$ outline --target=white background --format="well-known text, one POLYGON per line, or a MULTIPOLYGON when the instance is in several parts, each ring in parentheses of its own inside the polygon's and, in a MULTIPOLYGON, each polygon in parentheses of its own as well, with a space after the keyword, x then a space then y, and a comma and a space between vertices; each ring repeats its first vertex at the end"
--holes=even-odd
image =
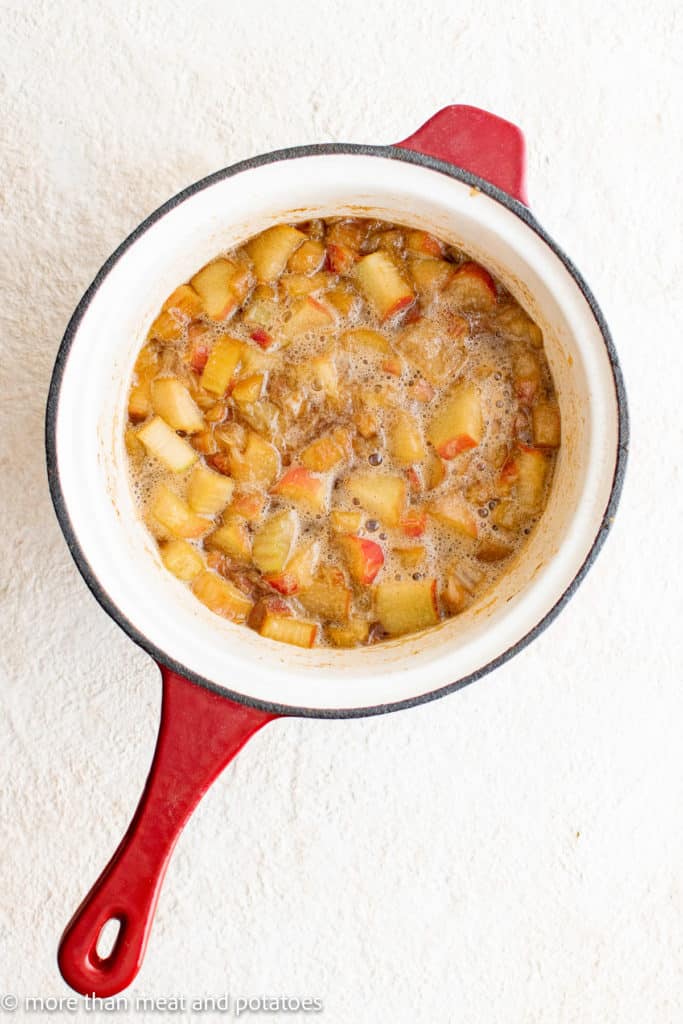
POLYGON ((5 2, 0 39, 3 126, 1 190, 2 555, 3 595, 0 829, 0 992, 67 996, 54 961, 60 931, 118 841, 134 808, 153 748, 159 704, 158 671, 98 609, 68 556, 48 499, 42 445, 43 408, 53 360, 70 312, 105 258, 145 215, 186 184, 231 162, 277 147, 320 141, 391 142, 403 138, 449 101, 479 104, 522 126, 529 145, 529 193, 537 217, 584 271, 612 327, 629 390, 632 425, 631 461, 617 523, 597 564, 566 611, 525 653, 478 685, 418 710, 355 722, 280 721, 256 737, 210 792, 180 841, 163 893, 146 961, 131 996, 288 994, 323 998, 325 1024, 573 1022, 665 1024, 683 1019, 683 701, 681 625, 682 262, 680 9, 673 2, 545 4, 533 0, 417 3, 358 0, 313 3, 5 2))

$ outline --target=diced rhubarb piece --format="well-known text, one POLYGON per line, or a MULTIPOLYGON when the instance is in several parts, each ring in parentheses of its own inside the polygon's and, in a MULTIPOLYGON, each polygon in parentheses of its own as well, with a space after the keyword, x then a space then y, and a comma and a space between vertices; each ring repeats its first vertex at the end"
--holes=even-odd
POLYGON ((244 342, 226 335, 221 335, 214 343, 209 354, 208 359, 202 374, 200 383, 203 388, 221 397, 225 393, 239 366, 245 347, 244 342))
POLYGON ((336 365, 333 356, 327 355, 315 357, 310 360, 310 367, 313 378, 318 387, 329 397, 335 399, 339 397, 338 378, 338 374, 336 365))
POLYGON ((182 337, 185 327, 185 323, 182 318, 173 311, 165 310, 158 315, 152 324, 148 333, 148 338, 166 342, 170 342, 175 341, 182 337))
POLYGON ((439 615, 436 584, 435 578, 417 581, 388 582, 377 585, 375 589, 375 612, 380 625, 391 637, 420 631, 438 623, 440 619, 439 615))
POLYGON ((280 615, 270 612, 266 612, 258 631, 261 636, 273 640, 304 648, 312 648, 316 640, 318 628, 316 623, 298 619, 290 616, 280 615))
POLYGON ((466 262, 457 268, 448 284, 447 293, 450 300, 454 301, 458 308, 474 312, 486 312, 491 310, 497 305, 497 293, 495 284, 492 277, 485 268, 475 262, 466 262))
POLYGON ((413 466, 411 466, 406 469, 406 478, 408 482, 410 493, 415 495, 420 494, 424 491, 424 485, 422 476, 418 469, 413 466))
POLYGON ((213 525, 211 521, 199 516, 191 510, 187 504, 164 484, 160 484, 150 509, 153 518, 163 527, 175 537, 186 539, 195 539, 207 533, 213 525))
POLYGON ((246 266, 223 258, 208 264, 192 278, 191 284, 200 297, 206 314, 213 320, 225 320, 234 312, 246 295, 250 285, 251 277, 249 270, 246 266))
POLYGON ((252 551, 252 559, 257 568, 264 574, 276 574, 281 572, 289 559, 295 544, 298 531, 298 518, 295 510, 285 510, 272 516, 261 525, 254 536, 252 551))
POLYGON ((234 489, 234 482, 230 477, 217 473, 202 465, 197 465, 193 471, 188 486, 187 496, 189 504, 194 511, 202 515, 209 516, 217 515, 225 509, 232 497, 234 489))
POLYGON ((132 422, 140 422, 148 417, 152 413, 151 398, 151 383, 159 370, 159 356, 155 344, 146 344, 138 355, 134 368, 135 382, 130 391, 128 405, 128 416, 132 422))
POLYGON ((128 455, 133 459, 139 459, 144 457, 145 449, 138 437, 137 431, 132 428, 127 428, 124 433, 124 444, 128 455))
POLYGON ((280 308, 276 299, 275 293, 270 290, 268 286, 258 286, 242 312, 242 321, 249 326, 270 331, 278 319, 280 308), (261 288, 266 294, 259 294, 261 288))
POLYGON ((309 275, 319 270, 325 258, 325 247, 320 240, 308 239, 299 246, 292 254, 289 258, 287 265, 287 269, 293 273, 309 275))
POLYGON ((251 538, 244 519, 228 514, 224 516, 222 524, 211 534, 206 538, 205 545, 209 548, 220 551, 233 559, 243 562, 248 562, 251 557, 251 538))
POLYGON ((328 225, 326 241, 347 246, 355 251, 359 251, 366 239, 370 225, 368 221, 360 218, 343 218, 328 225))
POLYGON ((212 572, 207 570, 199 574, 192 582, 191 586, 193 592, 198 599, 212 611, 230 620, 238 622, 245 622, 253 606, 253 602, 232 583, 212 572))
POLYGON ((426 490, 432 490, 438 487, 442 483, 446 476, 446 467, 442 459, 432 451, 428 455, 424 468, 424 478, 426 490))
POLYGON ((411 397, 422 404, 427 404, 436 396, 436 389, 427 381, 423 378, 419 377, 410 388, 411 397))
POLYGON ((282 301, 289 299, 294 300, 301 299, 307 296, 312 296, 316 293, 327 289, 335 277, 323 270, 311 275, 288 273, 279 280, 279 293, 282 301))
POLYGON ((512 553, 514 549, 513 545, 497 538, 485 538, 480 543, 476 552, 476 558, 480 561, 486 563, 493 563, 501 561, 509 557, 512 553))
POLYGON ((220 402, 215 402, 205 410, 204 417, 207 423, 218 424, 223 422, 229 414, 229 408, 225 401, 218 401, 220 402))
POLYGON ((326 292, 325 297, 326 303, 336 310, 340 317, 345 318, 349 317, 359 304, 359 297, 355 291, 347 285, 341 283, 339 286, 326 292))
POLYGON ((349 432, 340 427, 331 434, 318 439, 307 446, 301 453, 301 463, 308 469, 318 472, 326 472, 336 467, 347 458, 350 448, 349 432))
POLYGON ((360 529, 362 524, 363 516, 361 512, 349 511, 344 511, 335 509, 330 514, 330 526, 333 531, 339 533, 357 533, 360 529))
POLYGON ((196 373, 201 374, 205 367, 208 359, 210 348, 210 327, 203 323, 195 323, 188 326, 188 346, 185 357, 191 368, 196 373))
POLYGON ((403 232, 396 228, 382 230, 376 233, 373 232, 369 237, 366 247, 373 250, 378 249, 384 250, 399 258, 402 256, 405 246, 405 241, 403 232))
POLYGON ((256 277, 259 282, 269 282, 278 278, 282 273, 288 261, 297 248, 306 241, 306 235, 291 226, 281 224, 268 229, 249 241, 246 245, 246 249, 253 262, 256 277))
POLYGON ((339 625, 331 624, 326 627, 326 634, 329 640, 334 646, 346 648, 352 648, 366 643, 369 635, 369 625, 367 621, 357 618, 351 618, 346 625, 339 625))
POLYGON ((282 328, 281 335, 287 340, 291 340, 300 335, 312 331, 329 330, 335 326, 336 320, 334 312, 320 301, 309 295, 296 301, 291 315, 282 328))
POLYGON ((297 590, 309 587, 313 584, 313 576, 317 566, 320 555, 320 543, 315 539, 299 546, 290 559, 285 568, 285 573, 295 581, 297 590))
POLYGON ((452 573, 448 575, 446 586, 442 594, 442 599, 449 613, 452 615, 458 614, 463 611, 469 602, 470 598, 470 594, 456 574, 452 573))
POLYGON ((412 537, 419 537, 425 532, 427 521, 426 512, 416 508, 412 508, 407 511, 400 520, 400 529, 405 536, 412 537))
POLYGON ((406 465, 422 461, 426 456, 427 452, 419 426, 417 422, 412 415, 402 410, 398 410, 388 433, 388 445, 390 453, 397 462, 406 465))
POLYGON ((240 516, 250 522, 256 521, 260 519, 263 513, 267 499, 265 495, 258 491, 237 492, 235 495, 229 509, 230 513, 240 516))
POLYGON ((273 363, 273 356, 259 347, 245 346, 241 354, 241 357, 238 375, 243 378, 249 377, 258 374, 265 375, 272 369, 273 363))
POLYGON ((257 328, 250 333, 250 338, 256 342, 261 349, 266 349, 272 346, 274 342, 274 337, 262 328, 257 328))
POLYGON ((522 523, 526 517, 525 513, 515 501, 505 498, 497 504, 490 514, 490 521, 495 525, 508 530, 516 530, 522 523))
POLYGON ((348 619, 350 610, 352 593, 346 586, 331 584, 323 582, 315 582, 309 587, 297 594, 297 598, 307 611, 318 616, 322 619, 342 622, 348 619))
POLYGON ((178 378, 160 378, 152 382, 151 389, 151 399, 154 412, 174 429, 189 433, 195 433, 205 429, 204 417, 185 386, 178 378))
POLYGON ((185 284, 175 289, 167 299, 162 307, 163 311, 170 310, 178 313, 183 317, 189 320, 193 320, 200 316, 204 311, 203 303, 199 295, 192 286, 185 284))
POLYGON ((234 387, 231 393, 231 397, 240 405, 252 404, 259 400, 263 392, 265 379, 264 374, 254 374, 239 381, 234 387))
POLYGON ((559 406, 554 402, 540 402, 532 408, 533 437, 535 446, 542 448, 558 448, 561 441, 561 424, 559 406))
POLYGON ((384 563, 384 553, 380 545, 371 540, 347 534, 340 537, 338 542, 346 560, 352 578, 357 584, 367 585, 373 582, 384 563))
POLYGON ((398 526, 403 512, 407 493, 407 485, 405 480, 400 476, 376 474, 354 474, 348 477, 346 485, 351 497, 357 499, 366 510, 381 519, 389 526, 398 526))
POLYGON ((361 437, 368 440, 378 435, 379 429, 379 421, 376 413, 373 409, 359 408, 353 415, 352 420, 357 430, 361 437))
POLYGON ((427 256, 438 258, 442 256, 444 252, 444 247, 442 243, 432 235, 422 230, 410 230, 405 232, 405 246, 408 251, 418 253, 427 256))
POLYGON ((390 256, 385 251, 377 251, 361 258, 355 268, 355 273, 360 289, 381 320, 385 320, 413 303, 414 299, 413 289, 390 256))
POLYGON ((277 477, 280 470, 280 457, 277 449, 255 432, 250 432, 243 453, 236 448, 229 451, 229 461, 231 474, 236 481, 240 483, 265 488, 269 487, 277 477))
POLYGON ((390 357, 393 350, 387 338, 378 331, 366 328, 356 328, 345 331, 341 338, 341 345, 354 355, 364 355, 369 354, 384 357, 390 357))
POLYGON ((353 267, 356 261, 357 255, 356 251, 341 243, 328 243, 326 251, 327 264, 330 270, 335 274, 344 275, 349 273, 353 267))
POLYGON ((152 412, 150 382, 146 381, 132 386, 129 394, 128 405, 128 416, 131 422, 136 423, 143 422, 152 412))
POLYGON ((496 328, 506 334, 518 339, 526 341, 536 348, 541 348, 543 344, 543 335, 541 330, 538 326, 518 304, 514 303, 501 307, 497 311, 494 323, 496 328))
POLYGON ((515 391, 521 405, 531 405, 540 388, 541 382, 541 370, 540 365, 535 355, 524 348, 516 353, 513 363, 515 391))
POLYGON ((435 519, 464 536, 476 539, 478 535, 478 527, 476 518, 462 496, 454 491, 436 498, 427 508, 428 513, 435 519))
MULTIPOLYGON (((200 452, 206 456, 211 456, 218 452, 219 446, 212 429, 207 429, 191 436, 191 446, 198 452, 200 452)), ((229 467, 227 471, 229 474, 229 467)))
POLYGON ((323 477, 316 475, 304 467, 293 466, 287 470, 281 478, 271 489, 271 494, 287 499, 312 514, 324 513, 327 509, 329 493, 329 481, 323 477))
POLYGON ((499 494, 505 496, 510 494, 518 478, 518 465, 516 457, 513 453, 507 457, 504 462, 500 472, 497 484, 497 490, 499 494))
POLYGON ((290 596, 295 593, 299 589, 297 580, 294 576, 286 571, 282 571, 278 573, 263 577, 269 585, 280 594, 284 596, 290 596))
POLYGON ((516 496, 521 508, 530 514, 539 512, 543 503, 543 496, 548 465, 547 459, 543 451, 519 443, 515 458, 517 465, 516 496))
POLYGON ((396 343, 401 352, 434 387, 442 386, 445 381, 454 377, 466 362, 465 340, 468 330, 467 322, 462 318, 453 316, 447 323, 437 323, 422 317, 411 323, 404 326, 397 336, 396 343))
POLYGON ((425 258, 423 259, 411 259, 410 264, 410 275, 417 292, 425 301, 430 301, 445 287, 454 274, 453 264, 438 258, 425 258))
POLYGON ((159 416, 155 417, 138 430, 138 437, 149 453, 160 461, 172 472, 182 472, 189 468, 198 458, 197 453, 187 441, 177 435, 173 429, 159 416))
POLYGON ((178 578, 184 581, 189 581, 195 578, 205 568, 203 559, 197 549, 183 539, 174 539, 160 545, 160 556, 165 567, 178 578))
POLYGON ((480 397, 477 387, 471 383, 462 383, 453 389, 438 409, 429 426, 428 436, 441 458, 452 459, 462 452, 479 445, 483 435, 483 422, 480 397))
POLYGON ((393 549, 393 552, 399 559, 404 568, 411 571, 420 567, 426 556, 426 548, 421 545, 406 547, 397 547, 393 549))

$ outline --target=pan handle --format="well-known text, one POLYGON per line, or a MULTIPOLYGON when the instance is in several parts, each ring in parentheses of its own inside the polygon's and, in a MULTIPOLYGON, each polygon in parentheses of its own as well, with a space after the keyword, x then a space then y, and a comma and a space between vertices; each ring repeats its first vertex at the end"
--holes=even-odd
POLYGON ((450 105, 439 111, 413 134, 396 145, 401 148, 410 149, 458 166, 494 185, 527 206, 525 141, 521 130, 511 123, 482 109, 466 105, 450 105))
POLYGON ((79 993, 106 998, 126 988, 137 975, 143 959, 162 882, 172 850, 191 813, 209 786, 255 732, 277 716, 227 699, 194 684, 161 665, 163 692, 160 726, 152 765, 140 802, 121 844, 66 928, 58 952, 59 967, 64 980, 79 993), (104 925, 111 921, 118 922, 118 933, 110 953, 99 955, 97 947, 104 925))

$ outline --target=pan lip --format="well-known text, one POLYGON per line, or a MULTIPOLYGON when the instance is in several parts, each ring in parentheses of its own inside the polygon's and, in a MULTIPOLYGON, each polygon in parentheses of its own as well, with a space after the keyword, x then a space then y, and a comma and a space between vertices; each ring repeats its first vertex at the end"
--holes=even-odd
POLYGON ((629 420, 626 391, 618 356, 607 323, 589 286, 576 266, 538 222, 529 208, 497 187, 458 166, 418 152, 395 146, 331 143, 300 146, 277 150, 249 158, 216 171, 183 189, 146 217, 108 257, 83 295, 69 321, 56 356, 46 404, 45 443, 48 482, 52 501, 59 524, 74 562, 94 598, 125 634, 157 662, 191 682, 233 701, 284 717, 335 719, 368 717, 412 708, 458 691, 498 668, 519 653, 551 624, 576 591, 600 552, 613 522, 622 492, 628 456, 629 420), (541 239, 561 262, 582 293, 599 328, 611 368, 617 408, 617 440, 615 464, 609 497, 595 538, 582 564, 558 600, 527 633, 489 662, 453 682, 399 701, 367 706, 324 708, 287 705, 262 700, 218 684, 172 659, 133 624, 112 598, 88 562, 70 518, 61 482, 57 452, 56 430, 62 381, 72 344, 87 310, 104 280, 130 247, 158 221, 190 197, 227 178, 278 161, 326 155, 372 156, 417 165, 460 181, 485 194, 514 214, 541 239))

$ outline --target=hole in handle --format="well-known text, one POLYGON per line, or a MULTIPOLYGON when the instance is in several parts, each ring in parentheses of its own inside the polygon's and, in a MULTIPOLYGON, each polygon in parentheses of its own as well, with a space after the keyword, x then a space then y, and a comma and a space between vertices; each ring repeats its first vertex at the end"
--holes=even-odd
POLYGON ((124 922, 122 917, 112 917, 105 921, 100 930, 94 948, 94 961, 100 966, 105 965, 113 956, 116 950, 117 945, 121 937, 124 922))

